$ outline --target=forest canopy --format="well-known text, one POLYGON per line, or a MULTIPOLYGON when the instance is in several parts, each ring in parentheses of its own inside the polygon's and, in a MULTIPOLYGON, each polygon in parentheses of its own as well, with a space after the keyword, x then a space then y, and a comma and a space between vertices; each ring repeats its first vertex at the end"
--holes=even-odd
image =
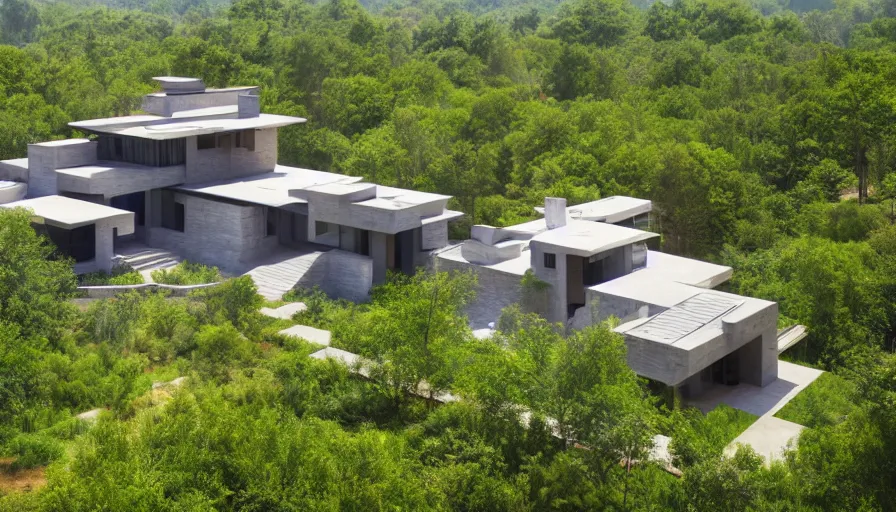
POLYGON ((24 157, 29 143, 82 135, 67 122, 139 112, 141 96, 156 89, 154 75, 196 76, 210 86, 259 85, 263 111, 305 117, 308 123, 280 130, 279 162, 362 177, 374 182, 454 195, 452 207, 468 213, 451 235, 465 239, 472 224, 508 225, 531 218, 545 196, 567 197, 571 205, 617 194, 651 199, 663 250, 733 266, 732 292, 778 301, 782 325, 806 324, 810 337, 784 357, 833 372, 793 413, 810 425, 785 460, 768 465, 748 449, 726 458, 722 450, 753 418, 724 407, 706 414, 669 406, 625 366, 625 344, 605 325, 563 338, 556 327, 513 308, 504 314, 497 336, 487 344, 473 339, 462 310, 478 290, 471 275, 430 274, 393 278, 361 306, 338 302, 311 290, 298 297, 309 309, 290 321, 273 321, 257 313, 262 302, 249 278, 234 279, 186 299, 130 294, 77 308, 71 301, 76 283, 69 262, 47 259, 53 248, 34 234, 23 212, 0 211, 0 439, 9 471, 45 470, 46 485, 36 492, 3 492, 0 509, 19 510, 589 510, 891 510, 895 507, 896 277, 896 132, 896 7, 891 0, 678 0, 667 2, 608 0, 456 0, 451 2, 392 0, 242 0, 68 1, 0 0, 0 159, 24 157), (334 344, 376 363, 376 371, 362 379, 343 366, 307 357, 316 347, 276 334, 296 321, 333 331, 334 344), (680 479, 646 457, 655 434, 668 435, 680 479), (432 395, 450 391, 463 399, 443 406, 414 392, 425 382, 432 395), (103 410, 93 427, 73 416, 96 407, 103 410))

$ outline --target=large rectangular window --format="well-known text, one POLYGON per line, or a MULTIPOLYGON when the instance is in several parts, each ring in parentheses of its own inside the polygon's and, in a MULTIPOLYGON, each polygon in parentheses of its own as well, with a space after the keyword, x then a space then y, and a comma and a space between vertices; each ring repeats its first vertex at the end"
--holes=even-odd
POLYGON ((186 155, 186 139, 182 138, 163 140, 154 140, 128 136, 99 135, 98 140, 97 155, 99 160, 130 163, 155 167, 181 165, 185 163, 186 155))

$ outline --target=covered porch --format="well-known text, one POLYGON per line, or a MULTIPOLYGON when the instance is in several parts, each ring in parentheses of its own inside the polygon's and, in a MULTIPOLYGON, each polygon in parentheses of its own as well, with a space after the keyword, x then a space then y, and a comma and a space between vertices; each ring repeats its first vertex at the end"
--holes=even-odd
POLYGON ((70 257, 75 261, 74 271, 79 274, 97 271, 111 271, 113 264, 115 237, 134 233, 134 213, 104 205, 61 196, 53 195, 13 202, 1 206, 9 208, 21 207, 30 210, 33 214, 32 224, 39 233, 48 237, 56 246, 59 255, 70 257))

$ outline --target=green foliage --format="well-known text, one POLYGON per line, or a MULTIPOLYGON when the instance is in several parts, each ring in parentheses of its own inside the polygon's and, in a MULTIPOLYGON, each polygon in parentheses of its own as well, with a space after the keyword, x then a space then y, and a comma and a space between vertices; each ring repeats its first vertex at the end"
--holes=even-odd
POLYGON ((231 325, 225 324, 221 326, 204 326, 197 332, 195 340, 196 348, 193 353, 194 365, 203 377, 219 381, 228 379, 231 368, 238 368, 250 360, 255 346, 231 325))
POLYGON ((224 320, 242 329, 251 329, 257 327, 258 310, 264 301, 258 294, 256 286, 249 275, 235 278, 229 279, 219 285, 193 291, 191 297, 197 301, 202 303, 205 309, 201 316, 204 322, 211 323, 224 320))
POLYGON ((154 282, 172 285, 192 285, 213 283, 221 281, 222 277, 217 267, 204 265, 199 263, 189 262, 185 260, 170 269, 161 269, 152 271, 151 275, 154 282))
POLYGON ((692 408, 677 411, 673 417, 673 428, 671 449, 674 453, 677 463, 682 466, 691 466, 707 460, 717 459, 721 457, 725 448, 758 418, 752 414, 721 404, 704 416, 700 411, 692 408))
POLYGON ((12 469, 20 469, 33 468, 39 466, 46 466, 51 462, 62 457, 64 453, 64 446, 57 440, 47 436, 38 434, 21 434, 10 441, 6 448, 7 455, 16 457, 15 461, 11 464, 12 469))
POLYGON ((780 410, 774 416, 811 428, 834 425, 842 421, 854 410, 855 406, 853 399, 855 391, 852 383, 832 373, 825 372, 780 410))
POLYGON ((138 272, 127 266, 118 266, 113 269, 111 273, 100 271, 84 274, 78 276, 79 285, 84 286, 126 285, 144 284, 143 276, 138 272))
MULTIPOLYGON (((31 498, 5 497, 2 506, 51 510, 93 509, 624 510, 885 510, 893 508, 893 349, 896 343, 896 240, 894 230, 894 30, 892 2, 684 0, 674 2, 479 0, 422 3, 398 0, 303 2, 260 0, 56 2, 8 0, 0 6, 0 98, 0 158, 24 157, 29 143, 81 135, 68 121, 132 114, 159 74, 200 75, 211 86, 260 84, 264 111, 306 117, 310 122, 279 131, 279 162, 364 177, 378 183, 454 195, 451 206, 469 214, 452 228, 451 238, 465 238, 470 224, 508 225, 530 220, 545 195, 567 197, 572 204, 620 194, 650 198, 664 250, 734 266, 731 291, 778 301, 783 323, 803 322, 811 334, 796 356, 838 373, 824 376, 780 413, 810 425, 785 463, 764 468, 751 453, 723 459, 720 451, 754 419, 727 407, 707 414, 659 410, 626 365, 623 341, 604 326, 563 339, 557 327, 524 313, 545 287, 525 276, 523 305, 505 311, 491 340, 473 340, 462 312, 472 297, 473 279, 439 274, 395 279, 375 292, 371 304, 349 305, 314 291, 293 294, 310 307, 293 320, 333 330, 334 345, 361 353, 375 363, 368 381, 332 361, 311 361, 307 344, 275 335, 279 326, 256 313, 262 301, 249 277, 233 279, 180 300, 156 294, 97 301, 80 314, 68 303, 77 282, 67 261, 53 260, 53 247, 34 235, 27 212, 0 210, 0 435, 46 464, 59 439, 74 457, 48 469, 49 485, 31 498), (684 477, 678 481, 650 463, 622 469, 619 459, 642 460, 656 432, 669 433, 684 477), (192 384, 159 407, 151 384, 188 374, 192 384), (88 432, 71 414, 96 407, 112 410, 88 432), (444 407, 410 394, 449 391, 465 400, 444 407), (546 418, 557 420, 564 435, 588 449, 569 447, 552 436, 546 418), (523 410, 532 413, 528 430, 518 421, 523 410)), ((177 284, 219 281, 218 272, 185 265, 156 279, 177 284)), ((131 282, 132 274, 87 277, 81 282, 131 282)))
POLYGON ((26 338, 35 337, 54 338, 72 317, 73 309, 65 300, 73 296, 76 286, 76 280, 68 261, 51 258, 55 249, 45 238, 37 236, 30 224, 31 214, 23 209, 3 209, 0 213, 0 318, 19 327, 21 335, 26 338))

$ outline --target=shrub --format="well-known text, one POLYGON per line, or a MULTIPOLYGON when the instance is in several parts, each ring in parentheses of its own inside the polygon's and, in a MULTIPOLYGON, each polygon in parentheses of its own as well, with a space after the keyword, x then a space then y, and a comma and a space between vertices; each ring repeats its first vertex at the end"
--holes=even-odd
POLYGON ((172 268, 156 270, 151 273, 153 280, 158 283, 172 285, 189 285, 206 284, 221 281, 222 277, 217 267, 210 267, 202 264, 184 261, 172 268))
POLYGON ((83 286, 129 285, 144 284, 143 276, 137 271, 127 265, 121 265, 113 268, 111 272, 99 271, 93 272, 79 276, 79 284, 83 286))
POLYGON ((64 452, 64 448, 61 442, 48 436, 37 434, 22 434, 13 439, 10 443, 8 449, 9 455, 18 457, 12 465, 12 469, 23 469, 46 465, 62 456, 64 452))
POLYGON ((257 289, 250 276, 242 276, 237 278, 230 279, 219 285, 197 290, 191 293, 190 297, 204 306, 195 312, 203 323, 219 323, 223 321, 227 321, 244 331, 256 329, 259 315, 258 310, 263 303, 262 297, 257 294, 257 289))

